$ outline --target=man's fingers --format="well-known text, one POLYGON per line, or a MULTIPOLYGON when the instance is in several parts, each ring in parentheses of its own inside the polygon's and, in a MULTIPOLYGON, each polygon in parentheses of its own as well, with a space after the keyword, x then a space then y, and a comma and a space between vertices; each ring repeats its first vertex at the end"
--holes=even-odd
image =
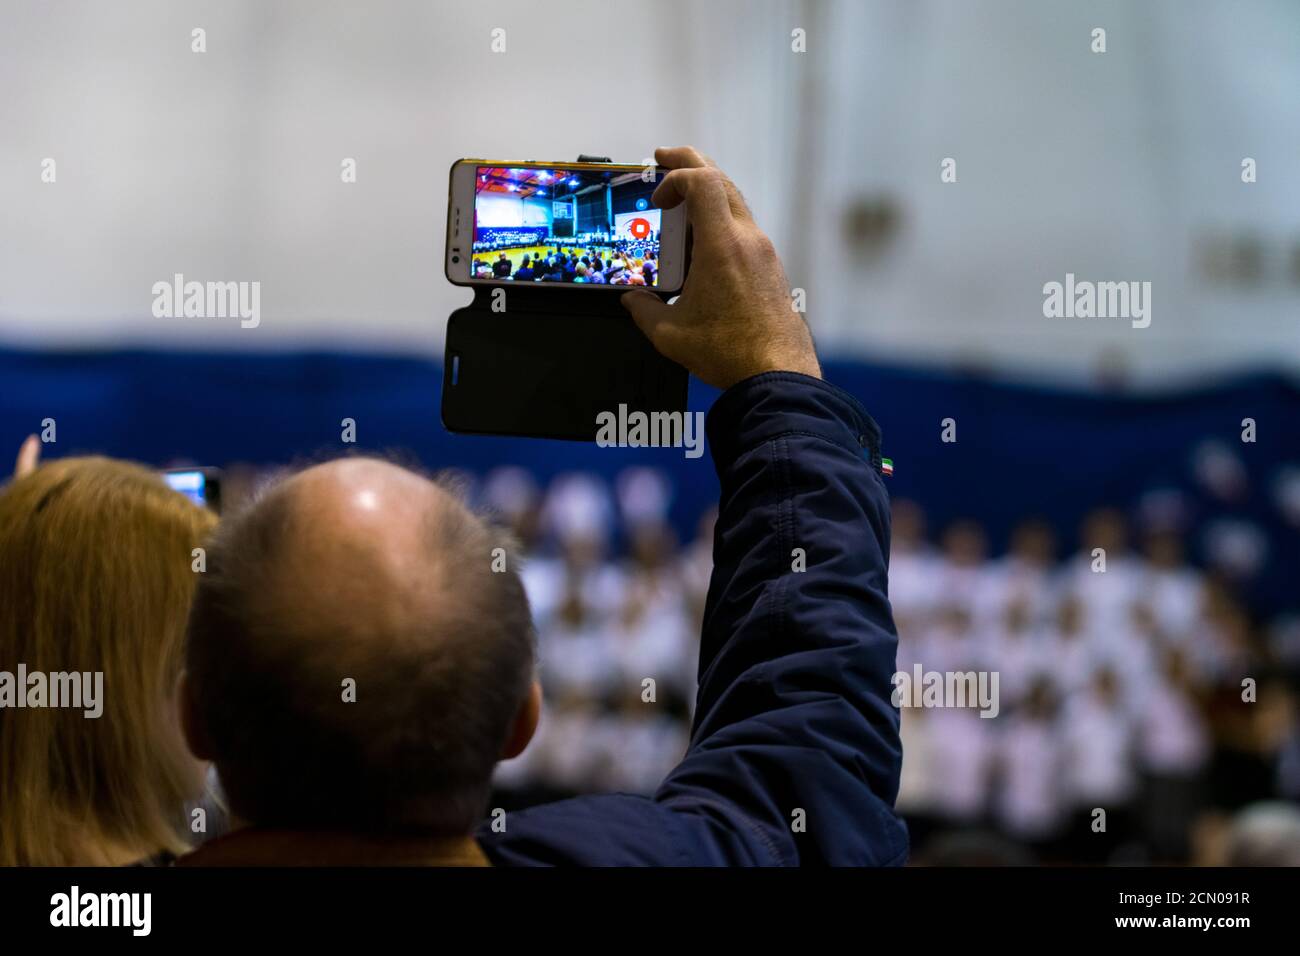
POLYGON ((689 222, 698 236, 725 239, 734 225, 734 218, 721 173, 712 167, 694 167, 671 170, 662 180, 652 196, 652 202, 659 208, 670 209, 686 201, 689 222))
POLYGON ((40 443, 36 435, 29 435, 25 440, 20 448, 15 464, 14 477, 20 478, 34 471, 39 461, 40 453, 40 443))
POLYGON ((713 162, 691 146, 681 146, 679 147, 660 147, 655 150, 655 159, 658 164, 670 169, 715 166, 713 162))
MULTIPOLYGON (((671 170, 699 168, 716 170, 717 166, 711 159, 689 145, 679 147, 662 147, 655 150, 656 163, 671 170)), ((741 193, 729 178, 719 172, 734 218, 752 222, 752 215, 741 193)))

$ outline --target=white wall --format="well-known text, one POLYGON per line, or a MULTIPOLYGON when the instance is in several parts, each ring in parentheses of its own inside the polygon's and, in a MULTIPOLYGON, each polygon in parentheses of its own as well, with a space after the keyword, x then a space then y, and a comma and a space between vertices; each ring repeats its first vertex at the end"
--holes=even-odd
POLYGON ((928 0, 906 4, 867 4, 836 0, 827 56, 819 61, 829 125, 815 163, 807 283, 821 343, 858 352, 1012 368, 1023 374, 1085 376, 1104 354, 1119 355, 1142 382, 1259 362, 1300 368, 1300 273, 1287 274, 1284 256, 1300 247, 1300 112, 1300 3, 1275 0, 1228 4, 1179 0, 1147 2, 1005 3, 928 0), (1142 330, 1122 321, 1043 318, 1042 286, 1069 272, 1086 279, 1152 281, 1153 324, 1142 330), (1204 230, 1259 235, 1274 259, 1263 282, 1234 291, 1210 284, 1193 268, 1195 238, 1204 230), (848 248, 838 227, 846 178, 851 192, 894 197, 902 213, 898 235, 873 259, 848 248), (1258 160, 1259 182, 1242 184, 1240 162, 1248 156, 1258 160), (957 159, 958 182, 940 183, 940 161, 957 159), (1090 52, 1092 28, 1107 29, 1107 53, 1090 52))
POLYGON ((521 197, 516 195, 487 193, 475 198, 475 221, 479 227, 516 227, 522 225, 524 221, 523 203, 521 197))
POLYGON ((487 227, 546 226, 550 224, 551 211, 549 199, 527 199, 506 193, 484 193, 477 196, 475 202, 476 221, 478 226, 487 227))
POLYGON ((1300 5, 1289 1, 1094 3, 970 0, 735 0, 545 4, 526 2, 158 0, 111 4, 80 0, 5 0, 0 26, 0 341, 57 345, 142 343, 256 348, 302 345, 440 352, 444 316, 469 297, 441 276, 447 169, 461 155, 564 159, 586 151, 638 162, 658 143, 695 142, 730 171, 784 254, 792 283, 808 290, 809 319, 823 348, 889 358, 983 362, 1021 374, 1085 375, 1107 351, 1119 354, 1147 380, 1258 361, 1300 368, 1299 286, 1275 260, 1264 282, 1231 291, 1207 283, 1193 268, 1192 243, 1204 229, 1255 232, 1276 260, 1300 242, 1299 124, 1300 5), (1153 281, 1152 328, 1042 318, 1042 286, 1070 271, 1084 278, 1153 281), (153 319, 151 284, 178 271, 193 279, 261 280, 263 323, 255 330, 216 320, 153 319), (899 209, 899 229, 871 256, 851 245, 843 229, 847 207, 881 197, 899 209), (606 63, 568 56, 578 31, 613 24, 606 63), (1240 157, 1258 159, 1259 183, 1240 183, 1240 157), (939 160, 958 159, 958 184, 939 183, 939 160), (1109 53, 1088 52, 1092 27, 1108 29, 1109 53), (207 28, 208 53, 190 53, 190 30, 207 28), (40 183, 42 158, 57 159, 58 183, 40 183), (342 158, 358 160, 358 183, 340 182, 342 158), (808 53, 792 53, 790 30, 807 30, 808 53), (492 28, 506 28, 506 53, 490 51, 492 28))
POLYGON ((673 44, 669 21, 638 3, 581 2, 540 17, 536 3, 322 2, 315 0, 115 3, 6 0, 0 38, 0 182, 0 340, 60 344, 143 342, 169 345, 273 347, 301 344, 407 349, 437 354, 446 315, 469 298, 441 275, 448 167, 465 155, 567 159, 587 151, 638 162, 659 142, 680 142, 697 134, 687 96, 688 78, 665 67, 673 44), (662 96, 638 97, 635 111, 574 100, 572 111, 521 107, 547 85, 591 89, 590 67, 563 59, 577 23, 606 23, 613 17, 637 32, 643 42, 621 45, 610 63, 620 78, 665 76, 662 96), (256 330, 208 320, 158 320, 151 317, 152 284, 177 272, 196 279, 260 280, 263 322, 256 330), (47 155, 58 162, 58 183, 40 183, 40 162, 47 155), (358 160, 358 183, 340 182, 340 162, 347 156, 358 160), (208 53, 190 53, 190 30, 206 27, 208 53), (492 53, 490 31, 506 27, 506 53, 492 53))
POLYGON ((530 197, 521 201, 522 226, 549 226, 553 216, 552 202, 549 198, 539 199, 530 197))

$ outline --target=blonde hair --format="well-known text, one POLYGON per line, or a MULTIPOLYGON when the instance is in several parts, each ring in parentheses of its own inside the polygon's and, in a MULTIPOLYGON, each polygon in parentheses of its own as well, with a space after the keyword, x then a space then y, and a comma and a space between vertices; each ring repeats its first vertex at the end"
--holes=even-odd
POLYGON ((174 689, 181 665, 185 623, 195 584, 191 555, 217 523, 214 515, 166 486, 156 473, 136 465, 97 457, 56 460, 17 480, 0 495, 0 668, 13 671, 22 662, 29 672, 103 672, 102 715, 92 720, 79 708, 0 709, 0 865, 104 865, 121 861, 121 854, 185 850, 183 806, 199 785, 198 767, 186 751, 174 707, 174 689))

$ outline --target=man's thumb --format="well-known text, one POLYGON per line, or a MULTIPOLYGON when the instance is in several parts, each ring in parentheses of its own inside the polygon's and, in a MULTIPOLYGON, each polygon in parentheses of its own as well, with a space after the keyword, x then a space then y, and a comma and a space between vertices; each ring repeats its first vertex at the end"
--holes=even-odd
POLYGON ((620 303, 631 315, 633 319, 652 344, 656 342, 656 332, 672 308, 652 293, 642 290, 637 290, 626 293, 620 297, 620 303))

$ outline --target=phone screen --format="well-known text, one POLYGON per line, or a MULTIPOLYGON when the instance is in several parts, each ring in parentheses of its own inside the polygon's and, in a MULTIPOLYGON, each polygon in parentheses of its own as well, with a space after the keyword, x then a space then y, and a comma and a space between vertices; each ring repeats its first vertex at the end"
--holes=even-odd
POLYGON ((178 469, 162 472, 162 477, 171 488, 185 495, 197 504, 219 510, 219 478, 203 469, 178 469))
POLYGON ((613 170, 484 166, 476 166, 471 279, 498 281, 656 287, 659 277, 661 211, 651 205, 650 198, 665 170, 658 170, 653 177, 645 170, 613 170))

